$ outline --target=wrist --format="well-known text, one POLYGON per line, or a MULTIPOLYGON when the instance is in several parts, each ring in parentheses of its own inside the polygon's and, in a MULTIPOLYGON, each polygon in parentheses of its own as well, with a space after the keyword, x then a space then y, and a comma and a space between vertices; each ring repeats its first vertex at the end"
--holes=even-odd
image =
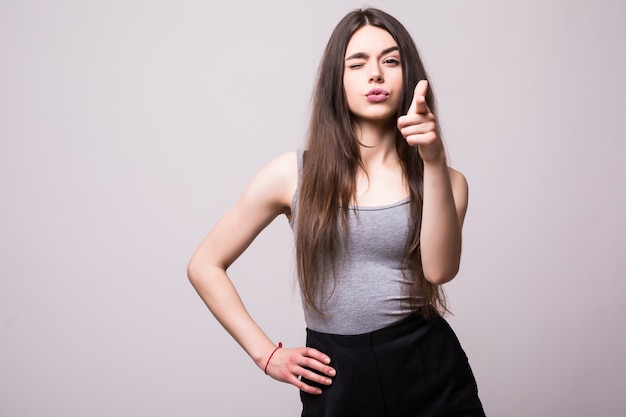
POLYGON ((272 358, 278 349, 282 348, 282 342, 279 342, 278 346, 275 347, 270 354, 267 359, 264 366, 264 372, 267 376, 267 369, 269 365, 272 358))
POLYGON ((447 168, 447 160, 446 156, 444 152, 441 152, 439 155, 433 158, 425 159, 423 159, 424 167, 424 169, 436 169, 447 168))
POLYGON ((258 367, 263 370, 266 364, 267 360, 269 356, 276 347, 270 340, 268 343, 263 343, 261 347, 259 347, 250 355, 253 360, 258 367))

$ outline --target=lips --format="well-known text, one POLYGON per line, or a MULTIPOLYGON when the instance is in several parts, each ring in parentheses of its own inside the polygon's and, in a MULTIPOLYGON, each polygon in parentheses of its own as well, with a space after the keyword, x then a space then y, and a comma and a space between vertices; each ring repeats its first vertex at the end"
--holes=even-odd
POLYGON ((366 95, 367 100, 371 102, 380 102, 385 100, 388 98, 389 94, 388 92, 380 88, 374 88, 367 92, 366 95))

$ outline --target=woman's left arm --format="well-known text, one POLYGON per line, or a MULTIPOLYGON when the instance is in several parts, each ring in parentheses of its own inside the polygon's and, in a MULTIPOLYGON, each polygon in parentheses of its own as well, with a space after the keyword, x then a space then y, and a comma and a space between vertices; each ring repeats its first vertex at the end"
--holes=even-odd
POLYGON ((468 187, 466 179, 461 173, 450 168, 446 164, 445 157, 441 161, 424 163, 424 198, 420 239, 420 245, 423 270, 426 279, 435 284, 442 284, 451 280, 456 276, 460 265, 462 241, 462 227, 467 207, 468 197, 468 187))
POLYGON ((437 133, 435 116, 431 113, 426 104, 425 97, 428 86, 427 81, 423 80, 416 85, 412 104, 407 114, 398 119, 398 127, 410 145, 417 146, 424 163, 424 197, 421 224, 420 243, 423 271, 426 279, 435 284, 442 284, 453 279, 459 270, 462 242, 462 227, 468 203, 468 186, 465 177, 459 172, 448 167, 443 144, 437 133))

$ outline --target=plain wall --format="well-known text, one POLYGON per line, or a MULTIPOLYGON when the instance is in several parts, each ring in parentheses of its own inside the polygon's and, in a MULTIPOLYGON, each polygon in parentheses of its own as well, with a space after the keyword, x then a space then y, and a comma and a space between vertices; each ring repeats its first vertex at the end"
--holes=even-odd
MULTIPOLYGON (((345 13, 364 4, 351 1, 312 1, 222 2, 215 6, 206 1, 0 1, 0 344, 0 415, 4 417, 51 416, 299 416, 298 390, 267 378, 216 322, 188 282, 185 271, 188 258, 210 228, 233 203, 255 172, 276 155, 301 147, 307 125, 310 96, 320 55, 333 27, 345 13)), ((436 92, 450 163, 467 176, 471 188, 461 272, 446 288, 454 315, 449 317, 470 359, 488 416, 626 416, 626 335, 622 321, 626 312, 624 195, 626 64, 626 5, 619 1, 394 1, 369 2, 395 15, 408 27, 418 44, 436 92)), ((305 340, 299 295, 293 284, 292 234, 283 216, 269 226, 229 272, 251 313, 272 339, 294 347, 305 340)))

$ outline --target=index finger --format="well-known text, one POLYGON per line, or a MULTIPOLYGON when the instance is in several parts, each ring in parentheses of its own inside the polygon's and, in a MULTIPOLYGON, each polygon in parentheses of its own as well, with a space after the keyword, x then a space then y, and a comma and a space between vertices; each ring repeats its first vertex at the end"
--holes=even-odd
POLYGON ((407 114, 425 114, 429 112, 428 107, 426 103, 426 96, 428 89, 428 80, 420 80, 415 87, 414 92, 413 99, 410 107, 407 114))
POLYGON ((307 347, 302 355, 316 359, 321 362, 325 364, 329 364, 331 360, 328 356, 324 354, 315 348, 307 347))
POLYGON ((305 365, 310 368, 318 371, 329 376, 335 376, 336 370, 329 365, 331 360, 328 356, 314 348, 307 347, 302 355, 311 359, 305 365))

